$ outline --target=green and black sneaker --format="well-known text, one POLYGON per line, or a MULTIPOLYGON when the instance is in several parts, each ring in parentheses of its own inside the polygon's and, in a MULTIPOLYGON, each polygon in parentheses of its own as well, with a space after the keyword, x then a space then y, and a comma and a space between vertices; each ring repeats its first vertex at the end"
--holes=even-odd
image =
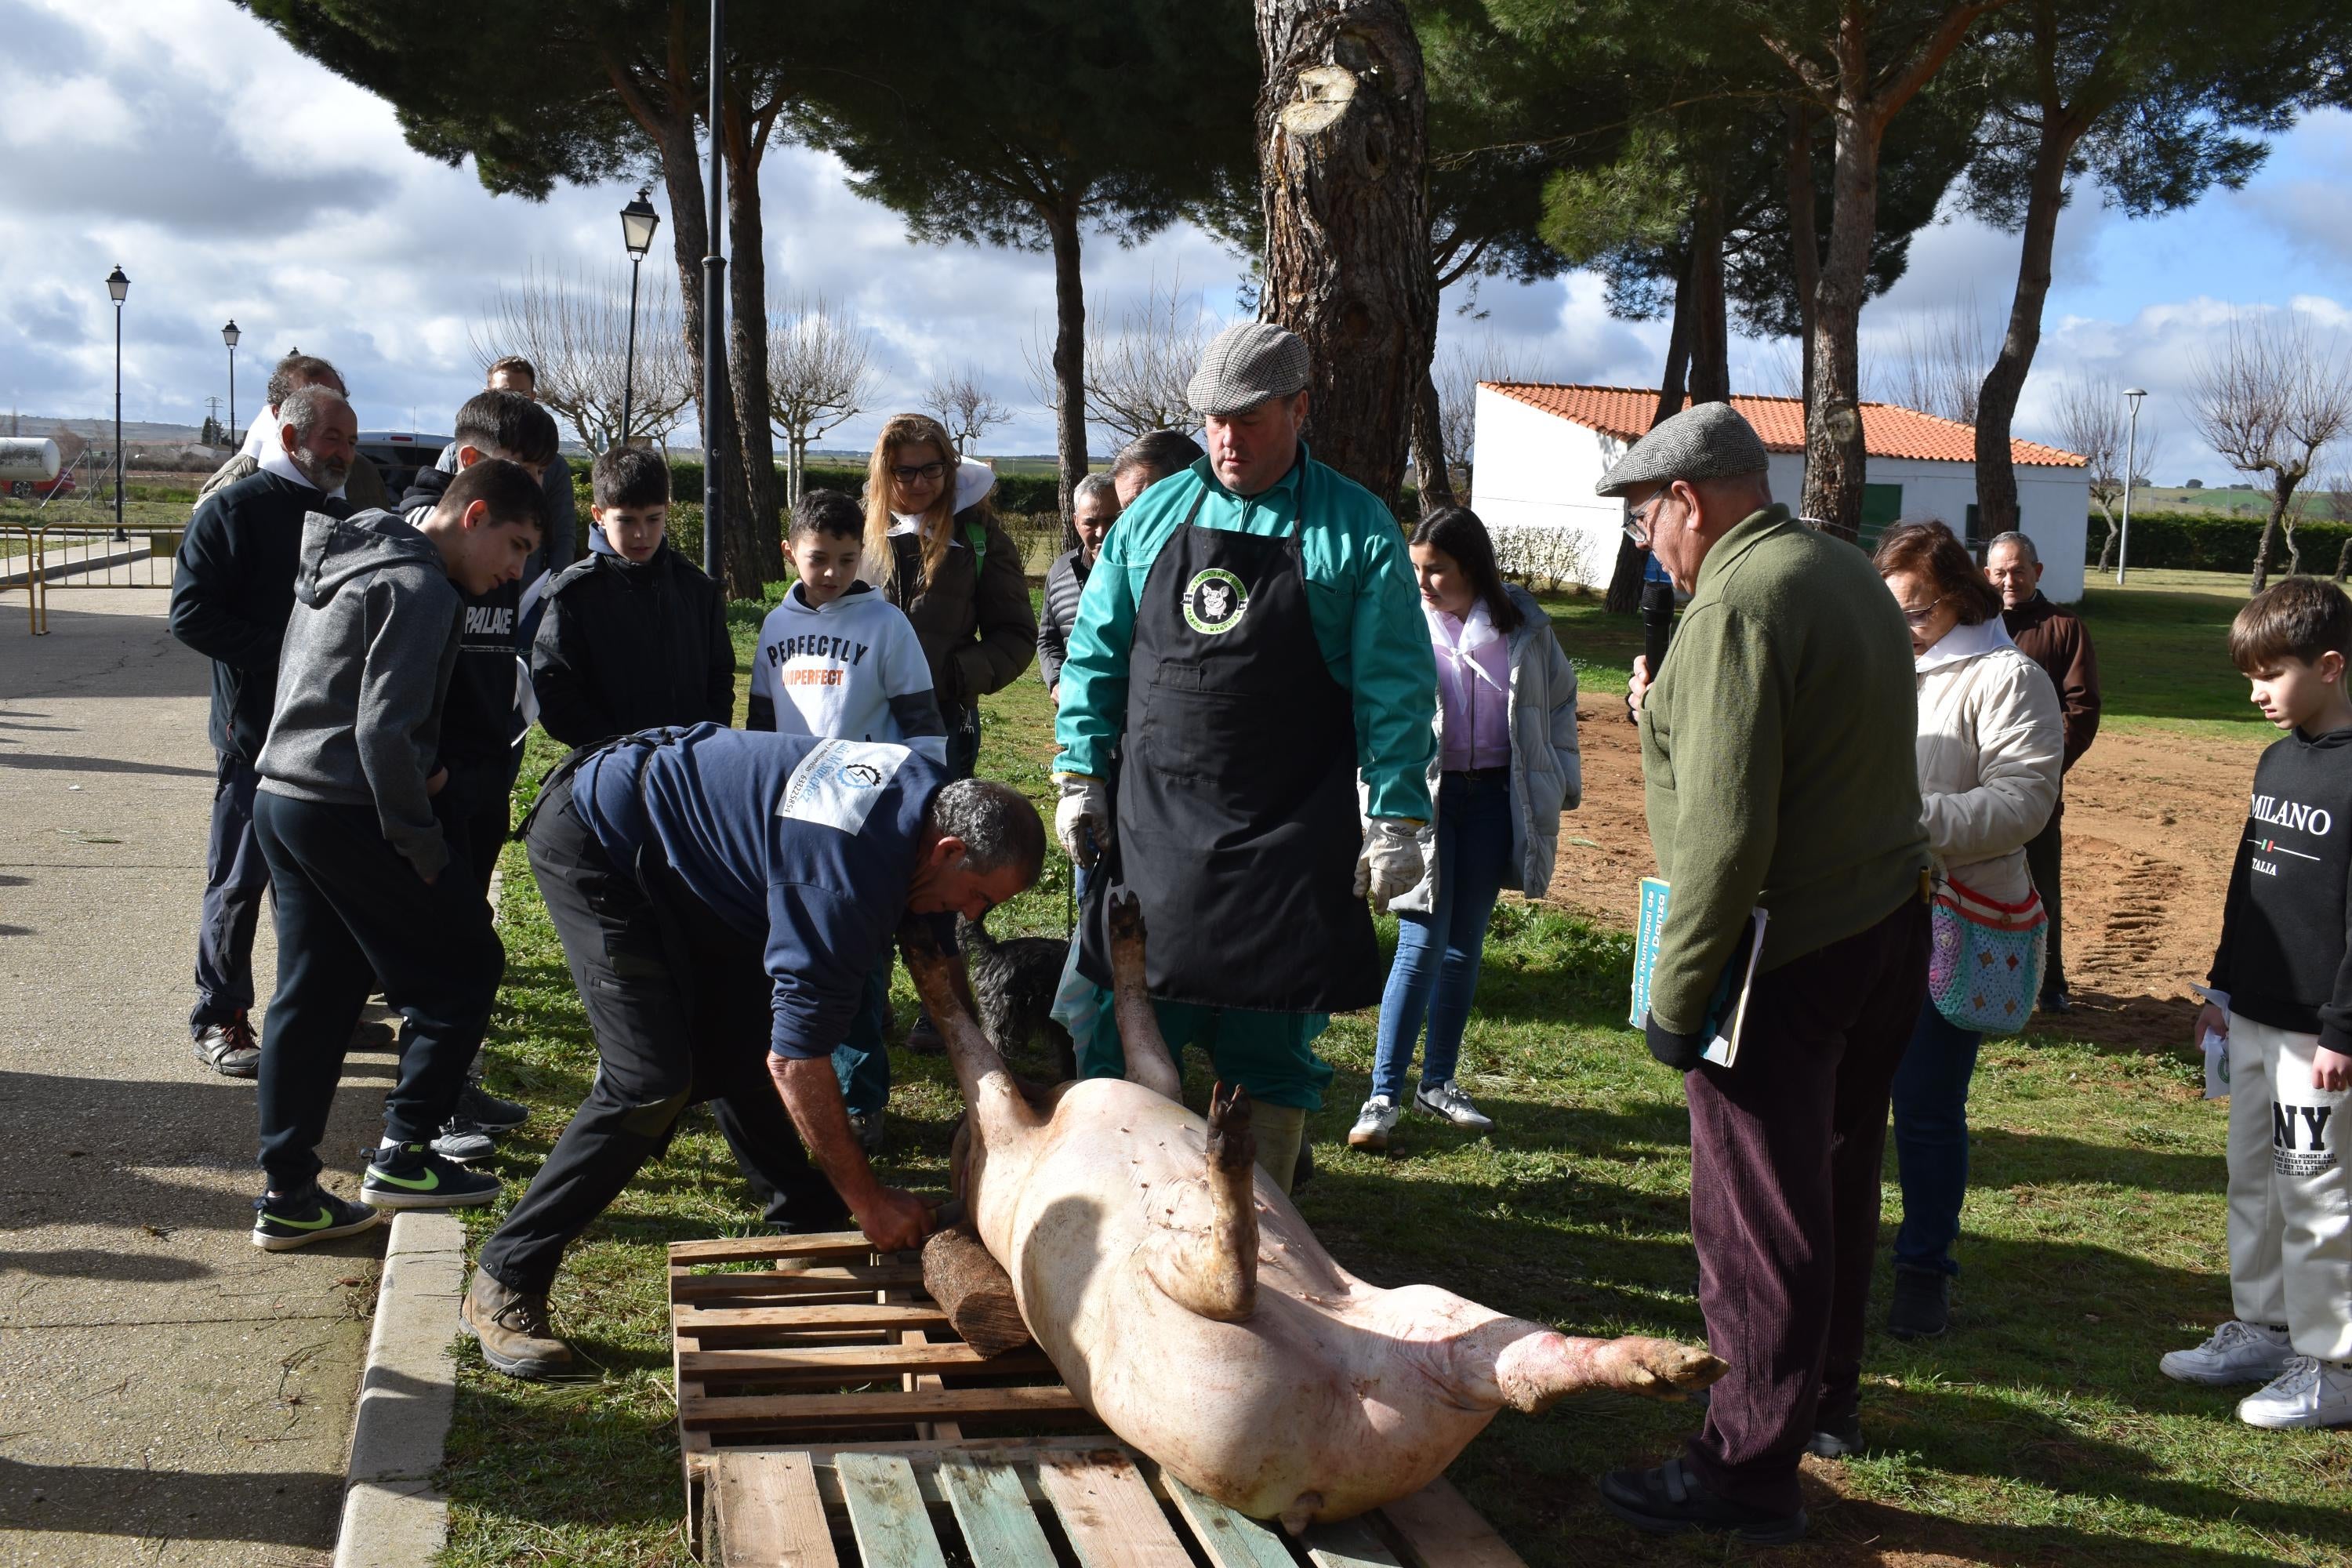
POLYGON ((495 1200, 502 1185, 496 1175, 477 1173, 435 1152, 424 1142, 411 1142, 380 1149, 369 1164, 362 1187, 362 1201, 380 1209, 402 1210, 487 1205, 495 1200))
POLYGON ((289 1250, 316 1242, 368 1230, 382 1223, 385 1216, 377 1209, 341 1199, 313 1184, 307 1191, 288 1196, 255 1199, 256 1218, 250 1237, 254 1245, 271 1251, 289 1250))

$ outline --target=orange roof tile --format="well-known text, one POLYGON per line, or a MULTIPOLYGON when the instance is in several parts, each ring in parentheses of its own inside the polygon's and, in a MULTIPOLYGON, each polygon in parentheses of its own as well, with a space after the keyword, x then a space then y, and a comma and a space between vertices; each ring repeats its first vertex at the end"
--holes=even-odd
MULTIPOLYGON (((1659 395, 1658 390, 1577 384, 1481 382, 1481 385, 1570 421, 1630 443, 1649 430, 1659 395)), ((1865 447, 1869 457, 1974 462, 1974 426, 1891 404, 1866 402, 1862 405, 1865 447)), ((1735 395, 1730 405, 1751 423, 1769 451, 1788 453, 1803 451, 1804 413, 1801 398, 1735 395)), ((2012 439, 2012 461, 2020 465, 2084 467, 2086 459, 2078 455, 2035 442, 2012 439)))

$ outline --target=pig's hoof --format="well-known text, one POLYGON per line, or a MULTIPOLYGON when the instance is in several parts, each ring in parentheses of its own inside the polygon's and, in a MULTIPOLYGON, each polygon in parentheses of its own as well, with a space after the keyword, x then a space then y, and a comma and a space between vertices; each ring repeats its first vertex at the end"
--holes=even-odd
POLYGON ((1726 1363, 1703 1348, 1657 1339, 1632 1338, 1618 1341, 1624 1388, 1671 1399, 1711 1385, 1728 1370, 1726 1363))
POLYGON ((1141 942, 1145 938, 1145 929, 1138 897, 1131 893, 1113 897, 1108 903, 1108 930, 1113 942, 1133 941, 1141 942))

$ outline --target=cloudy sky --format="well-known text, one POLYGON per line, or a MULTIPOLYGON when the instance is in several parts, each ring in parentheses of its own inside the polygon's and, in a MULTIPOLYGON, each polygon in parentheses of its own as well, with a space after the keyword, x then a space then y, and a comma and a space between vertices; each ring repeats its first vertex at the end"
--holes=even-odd
MULTIPOLYGON (((544 205, 488 195, 468 171, 434 163, 406 147, 386 106, 298 56, 226 0, 0 0, 9 80, 0 94, 0 396, 29 414, 93 417, 110 409, 113 347, 104 276, 118 262, 133 281, 123 320, 125 417, 195 423, 228 386, 221 323, 239 322, 238 412, 249 417, 268 362, 291 344, 335 360, 352 383, 364 426, 439 430, 479 379, 472 342, 491 297, 527 268, 608 268, 619 259, 620 186, 561 191, 544 205)), ((2352 346, 2352 116, 2331 112, 2284 138, 2250 187, 2160 221, 2128 223, 2087 195, 2062 220, 2043 345, 2021 415, 2021 434, 2046 434, 2053 393, 2069 376, 2105 374, 2149 388, 2158 481, 2229 479, 2177 404, 2197 356, 2239 308, 2303 309, 2352 346)), ((890 392, 877 410, 911 405, 933 374, 971 364, 1019 417, 988 444, 1001 453, 1050 451, 1053 426, 1030 389, 1022 349, 1052 318, 1050 267, 1038 255, 910 246, 894 215, 854 197, 829 160, 791 147, 771 153, 764 179, 772 298, 824 293, 874 330, 890 392)), ((1532 288, 1494 284, 1449 297, 1440 353, 1503 353, 1515 373, 1557 379, 1654 385, 1664 331, 1609 319, 1597 279, 1574 276, 1532 288)), ((2015 241, 1960 218, 1921 235, 1907 278, 1864 313, 1865 361, 1952 310, 1974 307, 1989 341, 2008 308, 2015 241)), ((1181 230, 1132 251, 1096 242, 1085 262, 1090 308, 1112 321, 1171 278, 1229 315, 1241 263, 1203 235, 1181 230)), ((1781 391, 1791 357, 1787 344, 1734 343, 1736 389, 1781 391)), ((869 441, 879 416, 845 426, 827 446, 869 441)), ((669 255, 666 234, 647 270, 669 255)))

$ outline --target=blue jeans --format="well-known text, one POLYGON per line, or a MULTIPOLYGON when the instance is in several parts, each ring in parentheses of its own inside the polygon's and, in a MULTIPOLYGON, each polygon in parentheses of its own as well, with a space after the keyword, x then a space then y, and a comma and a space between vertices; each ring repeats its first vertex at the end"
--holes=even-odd
POLYGON ((1897 1265, 1948 1275, 1958 1272, 1950 1251, 1958 1236, 1969 1171, 1969 1136, 1965 1107, 1982 1033, 1961 1029, 1946 1019, 1931 999, 1924 1004, 1892 1085, 1893 1121, 1904 1215, 1893 1248, 1897 1265))
POLYGON ((269 887, 270 870, 254 828, 254 800, 260 777, 251 765, 226 753, 219 753, 194 971, 197 999, 189 1019, 191 1037, 245 1016, 255 1003, 252 952, 263 896, 269 887))
POLYGON ((1383 994, 1370 1093, 1400 1103, 1405 1073, 1426 1023, 1426 1044, 1421 1082, 1431 1085, 1453 1079, 1478 977, 1486 929, 1509 868, 1512 835, 1508 775, 1499 771, 1486 773, 1445 773, 1437 799, 1433 909, 1427 912, 1398 911, 1399 931, 1394 961, 1383 994))
POLYGON ((844 1043, 835 1048, 832 1060, 847 1110, 854 1114, 872 1114, 884 1110, 891 1084, 891 1068, 883 1028, 892 973, 892 958, 887 955, 877 969, 868 975, 844 1043))

